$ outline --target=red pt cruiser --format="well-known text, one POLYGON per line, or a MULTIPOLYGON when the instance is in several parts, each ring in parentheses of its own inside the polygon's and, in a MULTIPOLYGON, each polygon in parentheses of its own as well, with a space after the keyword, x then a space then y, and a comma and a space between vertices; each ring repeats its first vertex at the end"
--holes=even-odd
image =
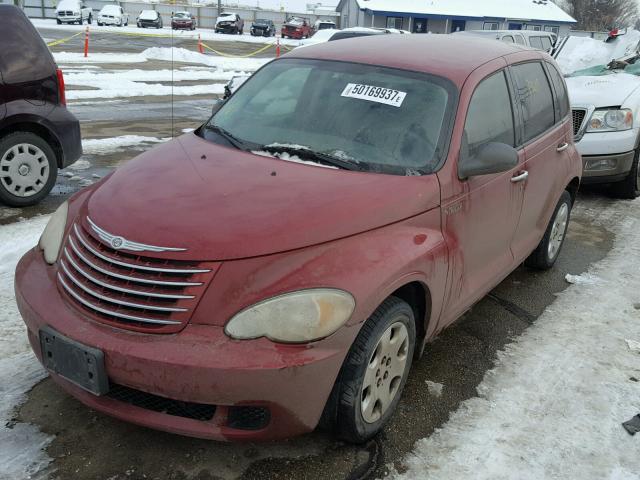
POLYGON ((187 435, 224 440, 271 439, 309 432, 321 421, 349 441, 364 441, 378 432, 393 413, 413 362, 433 338, 523 262, 535 268, 551 268, 559 255, 583 168, 572 139, 572 124, 564 81, 551 56, 494 41, 446 36, 389 35, 347 40, 300 49, 266 65, 232 95, 201 128, 142 154, 94 186, 81 191, 54 213, 37 246, 22 258, 16 272, 16 296, 34 351, 59 385, 92 408, 138 424, 187 435))

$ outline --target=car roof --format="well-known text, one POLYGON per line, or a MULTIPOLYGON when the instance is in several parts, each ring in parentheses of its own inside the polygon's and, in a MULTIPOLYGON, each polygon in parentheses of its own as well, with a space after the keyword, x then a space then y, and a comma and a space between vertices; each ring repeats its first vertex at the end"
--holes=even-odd
POLYGON ((538 36, 543 35, 548 36, 552 36, 556 35, 552 32, 539 31, 531 30, 466 30, 468 31, 456 32, 454 34, 465 34, 476 35, 481 34, 485 35, 500 34, 519 34, 525 36, 538 36))
POLYGON ((516 44, 498 42, 493 39, 476 38, 471 43, 466 36, 423 34, 421 35, 377 35, 345 39, 335 42, 329 42, 310 45, 306 48, 296 49, 282 58, 308 58, 370 64, 416 71, 446 77, 461 86, 470 73, 482 65, 495 59, 519 52, 526 52, 534 57, 542 58, 542 53, 516 44))

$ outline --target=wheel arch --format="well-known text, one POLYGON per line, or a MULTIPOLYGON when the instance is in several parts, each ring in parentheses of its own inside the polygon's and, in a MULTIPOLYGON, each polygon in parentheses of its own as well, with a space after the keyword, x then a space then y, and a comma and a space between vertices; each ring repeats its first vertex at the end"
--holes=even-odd
POLYGON ((569 192, 570 196, 571 196, 572 204, 575 204, 575 202, 579 188, 580 184, 580 180, 578 177, 574 177, 568 184, 565 188, 565 190, 569 192))
POLYGON ((430 289, 425 283, 418 281, 411 281, 397 288, 389 296, 397 297, 406 302, 413 310, 416 329, 416 344, 415 353, 417 359, 422 355, 429 325, 432 319, 432 298, 430 289))
POLYGON ((28 117, 17 118, 5 120, 0 128, 0 139, 9 134, 22 131, 32 133, 41 137, 51 146, 56 156, 56 161, 58 168, 63 168, 63 162, 64 156, 62 146, 57 136, 45 125, 38 119, 28 117))

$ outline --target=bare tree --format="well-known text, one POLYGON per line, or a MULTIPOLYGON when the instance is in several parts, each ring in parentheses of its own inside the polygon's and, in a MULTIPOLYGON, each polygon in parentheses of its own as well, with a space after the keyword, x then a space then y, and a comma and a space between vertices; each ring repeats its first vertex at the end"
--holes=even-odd
POLYGON ((617 28, 623 28, 635 25, 638 20, 638 4, 636 0, 566 0, 557 3, 564 8, 577 20, 577 29, 602 31, 617 28))

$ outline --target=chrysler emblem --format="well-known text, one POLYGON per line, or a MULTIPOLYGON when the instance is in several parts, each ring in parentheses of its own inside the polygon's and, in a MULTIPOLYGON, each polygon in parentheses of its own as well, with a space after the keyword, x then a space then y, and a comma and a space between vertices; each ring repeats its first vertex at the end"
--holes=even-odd
POLYGON ((187 248, 165 247, 145 244, 129 240, 121 236, 111 234, 97 225, 88 217, 87 218, 88 223, 101 240, 114 249, 119 250, 127 250, 136 252, 147 251, 154 252, 177 251, 185 251, 187 248))
POLYGON ((125 242, 125 239, 121 237, 117 236, 114 236, 110 241, 111 246, 115 249, 121 249, 125 242))

